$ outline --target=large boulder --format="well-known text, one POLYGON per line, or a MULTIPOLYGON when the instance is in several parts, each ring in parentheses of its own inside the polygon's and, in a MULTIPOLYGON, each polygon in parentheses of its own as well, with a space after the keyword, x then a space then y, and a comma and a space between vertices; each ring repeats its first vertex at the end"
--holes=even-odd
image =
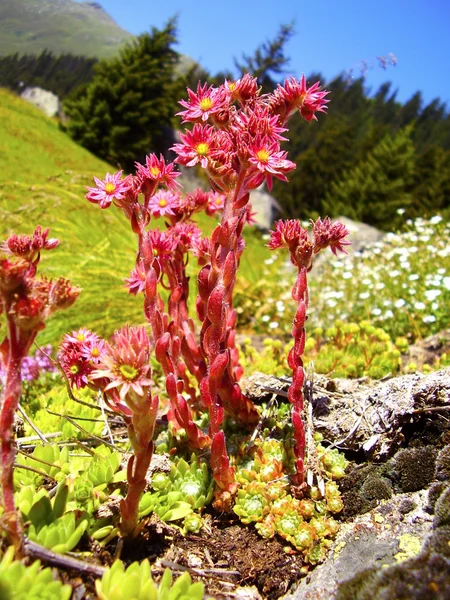
POLYGON ((47 116, 52 117, 56 115, 60 115, 62 112, 61 104, 58 96, 51 92, 38 87, 26 87, 20 95, 24 99, 31 103, 44 112, 47 116))

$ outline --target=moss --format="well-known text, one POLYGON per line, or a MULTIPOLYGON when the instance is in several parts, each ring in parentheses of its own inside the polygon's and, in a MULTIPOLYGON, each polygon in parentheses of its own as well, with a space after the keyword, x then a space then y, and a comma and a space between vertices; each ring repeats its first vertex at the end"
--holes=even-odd
POLYGON ((439 454, 436 463, 436 478, 440 481, 450 481, 450 444, 442 449, 439 454))
POLYGON ((413 500, 409 498, 405 498, 401 503, 399 507, 399 509, 400 513, 405 514, 409 513, 415 509, 417 505, 413 500))
POLYGON ((348 518, 358 514, 362 514, 376 507, 381 499, 389 499, 392 494, 391 484, 388 479, 380 475, 380 469, 372 465, 368 465, 362 468, 355 468, 345 478, 341 480, 339 486, 341 491, 344 508, 342 514, 343 518, 348 518))
POLYGON ((371 570, 360 573, 354 578, 339 585, 336 596, 336 600, 447 600, 450 587, 450 561, 439 555, 423 553, 416 558, 408 560, 398 565, 379 570, 374 574, 371 570))
POLYGON ((389 461, 389 465, 391 468, 390 475, 396 488, 401 492, 412 492, 421 490, 428 486, 434 478, 435 472, 436 450, 430 447, 422 447, 424 448, 404 449, 399 451, 394 458, 389 461))
POLYGON ((367 477, 362 486, 360 492, 363 497, 367 500, 378 500, 387 499, 391 498, 392 494, 392 486, 390 481, 384 477, 380 477, 374 474, 367 477))
POLYGON ((366 569, 358 573, 352 578, 341 583, 338 588, 336 593, 335 600, 355 600, 360 597, 360 595, 373 581, 377 574, 377 570, 374 568, 370 569, 366 569))
POLYGON ((450 526, 443 526, 436 529, 427 541, 424 547, 424 551, 431 553, 443 555, 445 558, 450 559, 450 526))
POLYGON ((433 514, 435 510, 435 506, 437 501, 443 492, 447 487, 445 483, 440 481, 432 484, 428 491, 428 502, 426 508, 427 512, 433 514))
POLYGON ((433 528, 437 528, 445 526, 450 526, 450 486, 445 489, 445 490, 441 495, 435 506, 435 515, 433 523, 433 528))

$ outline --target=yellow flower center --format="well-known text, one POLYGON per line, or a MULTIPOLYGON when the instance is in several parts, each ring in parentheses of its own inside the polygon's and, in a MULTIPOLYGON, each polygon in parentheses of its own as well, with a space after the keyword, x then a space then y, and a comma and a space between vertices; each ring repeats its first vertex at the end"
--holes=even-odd
POLYGON ((71 373, 75 375, 76 374, 79 372, 79 369, 77 365, 72 365, 69 370, 70 370, 71 373))
POLYGON ((237 87, 236 82, 230 82, 228 86, 230 91, 234 92, 235 91, 237 87))
POLYGON ((269 159, 270 155, 269 151, 265 149, 262 149, 257 152, 256 156, 259 161, 263 163, 267 163, 269 159))
POLYGON ((134 367, 130 365, 124 364, 120 366, 119 370, 124 379, 131 380, 132 380, 137 376, 138 372, 138 370, 134 367))
POLYGON ((91 355, 94 357, 98 357, 100 355, 100 351, 99 348, 95 347, 94 347, 91 352, 91 355))
POLYGON ((83 333, 79 333, 76 335, 76 339, 80 341, 81 342, 85 341, 85 335, 83 333))
POLYGON ((207 98, 203 98, 200 102, 200 108, 204 111, 206 111, 210 109, 212 105, 212 99, 209 97, 205 97, 207 98))
POLYGON ((196 152, 201 156, 207 156, 209 152, 209 146, 207 143, 203 142, 204 143, 199 143, 196 148, 196 152))
POLYGON ((163 208, 167 205, 167 201, 165 199, 161 199, 159 202, 159 206, 162 208, 163 208))
POLYGON ((220 206, 222 204, 222 200, 221 198, 217 198, 215 202, 217 206, 220 206))
POLYGON ((153 166, 155 167, 150 168, 150 174, 155 177, 158 177, 160 175, 161 171, 157 166, 153 166))
POLYGON ((114 183, 110 182, 109 182, 105 184, 105 190, 107 194, 111 194, 115 192, 116 188, 116 186, 114 183))

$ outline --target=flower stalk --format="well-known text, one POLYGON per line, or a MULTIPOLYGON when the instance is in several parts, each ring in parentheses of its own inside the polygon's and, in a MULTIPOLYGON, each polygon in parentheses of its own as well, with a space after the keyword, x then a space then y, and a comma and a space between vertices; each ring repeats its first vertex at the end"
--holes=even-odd
POLYGON ((297 278, 292 290, 292 298, 298 304, 293 322, 292 333, 294 344, 288 355, 288 365, 292 372, 292 381, 288 391, 288 398, 292 406, 292 421, 294 433, 295 473, 293 480, 298 487, 304 483, 305 473, 305 429, 303 416, 304 402, 304 391, 305 374, 303 364, 306 336, 305 326, 309 301, 307 274, 312 269, 314 257, 323 249, 329 246, 334 254, 339 250, 345 253, 345 248, 350 242, 345 239, 348 234, 346 227, 339 221, 332 223, 328 217, 322 221, 320 217, 316 222, 312 222, 313 230, 313 240, 309 237, 308 230, 302 227, 299 221, 295 220, 278 221, 275 225, 275 231, 270 232, 271 236, 268 246, 271 250, 286 248, 290 251, 290 260, 297 269, 297 278))

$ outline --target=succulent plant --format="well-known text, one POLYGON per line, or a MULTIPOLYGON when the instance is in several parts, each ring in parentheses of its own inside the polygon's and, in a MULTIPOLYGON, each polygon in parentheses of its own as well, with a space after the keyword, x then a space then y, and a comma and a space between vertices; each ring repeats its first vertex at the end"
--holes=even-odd
POLYGON ((192 583, 189 573, 184 573, 173 583, 171 570, 166 569, 159 584, 154 583, 151 574, 150 565, 147 559, 139 563, 135 562, 126 569, 121 561, 116 561, 112 566, 107 568, 101 579, 96 580, 96 591, 100 600, 202 600, 204 592, 204 586, 202 582, 192 583))
POLYGON ((48 567, 44 569, 40 569, 40 562, 36 561, 27 567, 19 561, 14 561, 14 549, 11 545, 5 553, 0 563, 0 598, 3 600, 69 600, 72 593, 72 587, 69 585, 63 585, 60 581, 54 580, 53 576, 52 569, 48 567))
POLYGON ((64 482, 58 486, 55 496, 52 501, 45 490, 40 491, 37 499, 25 514, 26 520, 30 522, 28 533, 30 539, 54 551, 63 553, 72 550, 78 543, 88 526, 89 520, 88 515, 79 511, 66 511, 67 500, 69 492, 68 485, 64 482))

